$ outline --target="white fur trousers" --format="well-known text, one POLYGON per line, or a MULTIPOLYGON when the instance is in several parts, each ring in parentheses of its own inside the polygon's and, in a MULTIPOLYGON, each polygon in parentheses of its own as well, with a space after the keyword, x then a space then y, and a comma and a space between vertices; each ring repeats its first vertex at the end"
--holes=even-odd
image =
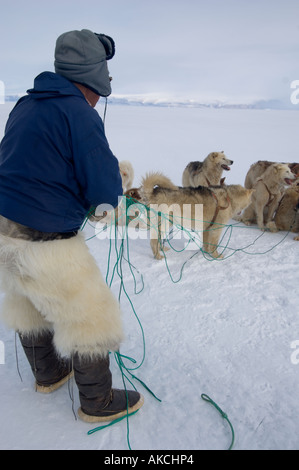
POLYGON ((2 319, 6 325, 22 333, 37 334, 44 330, 53 330, 56 349, 63 356, 70 356, 74 353, 91 356, 105 355, 110 351, 117 351, 123 338, 123 332, 119 304, 104 281, 103 277, 87 247, 82 234, 66 240, 58 240, 43 242, 35 242, 12 238, 0 235, 0 263, 2 282, 2 288, 5 293, 5 297, 2 308, 2 319))

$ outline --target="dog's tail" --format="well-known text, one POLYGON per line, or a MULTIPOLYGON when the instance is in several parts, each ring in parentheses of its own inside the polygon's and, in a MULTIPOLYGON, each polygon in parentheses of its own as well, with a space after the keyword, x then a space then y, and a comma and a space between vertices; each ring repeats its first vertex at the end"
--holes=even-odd
POLYGON ((144 196, 147 198, 151 196, 155 187, 157 186, 163 188, 175 190, 178 190, 178 186, 174 185, 170 179, 161 173, 157 172, 153 173, 148 173, 142 180, 142 184, 141 188, 144 196))

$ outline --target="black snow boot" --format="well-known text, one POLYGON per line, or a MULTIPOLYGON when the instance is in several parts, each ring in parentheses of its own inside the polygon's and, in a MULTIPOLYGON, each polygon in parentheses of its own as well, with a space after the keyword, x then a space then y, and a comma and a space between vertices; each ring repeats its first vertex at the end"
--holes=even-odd
POLYGON ((30 335, 18 334, 23 348, 32 370, 34 376, 36 380, 36 390, 42 393, 49 393, 57 389, 65 383, 73 375, 71 361, 60 358, 53 345, 53 333, 49 331, 40 334, 36 336, 30 335))
POLYGON ((90 423, 107 421, 111 421, 136 411, 143 405, 144 400, 141 394, 135 391, 131 391, 112 389, 112 378, 109 366, 109 357, 92 359, 85 358, 81 358, 76 354, 73 359, 74 375, 79 391, 80 402, 81 406, 78 411, 79 417, 83 420, 90 423))

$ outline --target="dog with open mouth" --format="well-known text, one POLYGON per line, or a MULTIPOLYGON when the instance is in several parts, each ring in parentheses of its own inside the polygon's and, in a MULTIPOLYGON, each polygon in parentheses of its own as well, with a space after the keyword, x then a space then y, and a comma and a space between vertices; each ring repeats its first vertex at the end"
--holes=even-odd
POLYGON ((230 171, 230 167, 233 163, 233 161, 227 158, 223 151, 221 152, 212 152, 205 158, 203 162, 198 161, 190 162, 185 169, 183 173, 182 182, 183 187, 192 187, 205 186, 205 187, 221 185, 224 183, 225 178, 222 178, 223 171, 230 171))
POLYGON ((257 223, 257 224, 261 230, 268 230, 272 232, 277 232, 277 227, 273 217, 285 192, 285 187, 291 186, 296 180, 296 175, 291 170, 288 164, 283 164, 277 163, 269 166, 264 172, 256 181, 253 186, 255 190, 253 195, 251 204, 245 210, 241 216, 235 219, 249 225, 257 223))
POLYGON ((246 175, 245 180, 244 186, 249 189, 253 188, 254 185, 258 178, 260 178, 262 175, 269 167, 270 166, 274 164, 279 163, 287 164, 292 172, 293 173, 298 177, 299 177, 299 163, 277 162, 270 161, 266 160, 259 160, 251 165, 246 175))

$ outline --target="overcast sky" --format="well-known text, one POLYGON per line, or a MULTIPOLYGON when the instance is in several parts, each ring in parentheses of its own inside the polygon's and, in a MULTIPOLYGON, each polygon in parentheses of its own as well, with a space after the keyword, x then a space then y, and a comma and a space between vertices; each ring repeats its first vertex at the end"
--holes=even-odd
POLYGON ((5 84, 7 94, 23 92, 32 86, 34 77, 44 70, 53 70, 55 39, 65 31, 85 28, 112 36, 116 43, 116 55, 109 63, 110 72, 113 77, 113 94, 140 94, 147 93, 194 99, 228 99, 237 101, 265 98, 289 99, 290 93, 290 82, 299 79, 299 0, 77 0, 0 0, 0 78, 5 84))

